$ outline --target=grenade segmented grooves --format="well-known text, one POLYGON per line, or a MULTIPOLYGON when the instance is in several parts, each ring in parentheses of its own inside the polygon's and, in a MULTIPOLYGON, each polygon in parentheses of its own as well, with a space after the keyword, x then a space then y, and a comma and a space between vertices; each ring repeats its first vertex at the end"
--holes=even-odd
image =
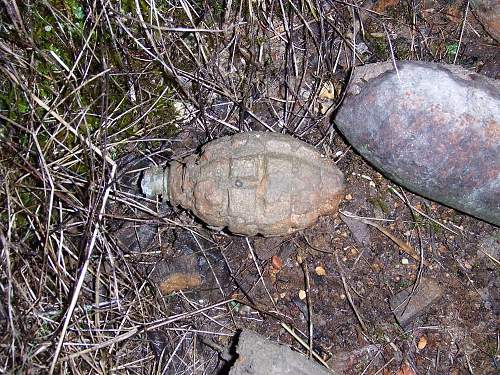
POLYGON ((308 227, 315 223, 320 216, 335 214, 342 196, 344 181, 343 174, 330 159, 325 158, 313 147, 290 136, 264 132, 247 132, 221 138, 208 143, 203 147, 200 155, 192 155, 180 161, 174 161, 167 167, 168 179, 166 197, 174 205, 178 205, 191 211, 210 226, 222 228, 227 227, 232 233, 250 236, 260 234, 267 236, 285 235, 308 227))

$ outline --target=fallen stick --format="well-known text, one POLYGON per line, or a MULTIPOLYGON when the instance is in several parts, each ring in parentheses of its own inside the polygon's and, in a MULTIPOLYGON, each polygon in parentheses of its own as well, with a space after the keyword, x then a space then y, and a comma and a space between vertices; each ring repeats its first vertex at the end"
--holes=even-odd
MULTIPOLYGON (((413 248, 405 242, 394 235, 383 227, 375 223, 368 220, 361 220, 366 224, 374 227, 389 238, 400 247, 400 249, 415 260, 420 262, 420 257, 413 248)), ((430 265, 424 259, 422 263, 428 267, 430 265)))
MULTIPOLYGON (((385 228, 370 220, 364 218, 349 214, 346 212, 341 212, 342 215, 350 217, 360 221, 377 229, 378 230, 390 239, 396 244, 400 247, 400 249, 415 260, 420 262, 420 257, 414 249, 408 244, 394 235, 389 231, 385 228)), ((429 266, 428 262, 424 260, 423 264, 428 267, 429 266)))

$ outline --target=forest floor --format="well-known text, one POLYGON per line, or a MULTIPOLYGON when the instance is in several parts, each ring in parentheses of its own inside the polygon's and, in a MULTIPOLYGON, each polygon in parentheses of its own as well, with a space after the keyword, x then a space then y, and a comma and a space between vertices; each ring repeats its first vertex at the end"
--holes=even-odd
POLYGON ((0 304, 0 374, 217 374, 226 372, 225 351, 237 331, 247 328, 308 355, 310 347, 337 374, 496 374, 500 363, 499 286, 500 229, 409 192, 377 173, 339 134, 331 117, 343 94, 348 74, 352 66, 392 59, 454 63, 496 79, 500 73, 499 45, 488 32, 488 17, 471 8, 467 1, 426 0, 310 1, 136 0, 108 1, 55 0, 46 2, 4 1, 0 4, 0 241, 1 245, 0 304), (288 237, 247 238, 209 229, 188 212, 144 197, 139 188, 140 173, 151 164, 161 165, 190 154, 212 139, 250 129, 284 132, 304 140, 335 161, 346 177, 346 191, 337 216, 322 218, 317 225, 288 237), (398 324, 390 303, 403 290, 417 291, 420 286, 430 288, 409 321, 398 324), (164 280, 179 269, 194 280, 181 291, 170 289, 164 280), (404 251, 415 248, 416 260, 404 251))

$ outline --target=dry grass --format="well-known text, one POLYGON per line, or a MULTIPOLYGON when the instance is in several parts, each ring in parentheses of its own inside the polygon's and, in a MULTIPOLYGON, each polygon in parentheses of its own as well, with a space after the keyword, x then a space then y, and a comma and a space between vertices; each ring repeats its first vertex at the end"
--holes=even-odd
POLYGON ((398 19, 343 2, 266 0, 252 1, 87 1, 68 0, 27 2, 4 0, 0 8, 0 64, 1 210, 0 239, 1 243, 0 316, 1 336, 0 373, 142 374, 163 373, 210 373, 217 365, 217 355, 200 355, 199 336, 223 338, 233 334, 237 327, 231 314, 227 286, 221 286, 217 303, 202 302, 182 293, 164 299, 139 266, 152 261, 161 252, 153 247, 140 256, 126 251, 116 238, 116 227, 123 222, 163 223, 165 228, 183 224, 178 218, 171 220, 158 213, 126 181, 141 168, 130 168, 131 163, 165 159, 171 148, 181 142, 187 143, 183 152, 221 134, 254 129, 287 132, 315 143, 325 152, 330 152, 331 139, 337 135, 327 119, 340 97, 343 76, 351 64, 384 59, 396 55, 400 59, 454 60, 445 46, 462 36, 462 30, 429 31, 428 20, 414 7, 398 19), (166 358, 156 360, 163 349, 166 358))

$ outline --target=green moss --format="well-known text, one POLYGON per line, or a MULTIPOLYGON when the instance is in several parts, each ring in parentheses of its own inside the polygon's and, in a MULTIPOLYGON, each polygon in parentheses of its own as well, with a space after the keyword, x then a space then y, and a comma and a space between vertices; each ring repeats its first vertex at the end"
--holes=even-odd
POLYGON ((19 122, 22 117, 30 111, 30 106, 24 94, 16 86, 11 83, 5 83, 2 90, 0 92, 0 110, 3 115, 14 121, 19 122))
POLYGON ((379 325, 374 325, 376 326, 369 326, 369 333, 371 337, 375 339, 376 342, 385 342, 385 335, 386 331, 385 331, 384 327, 383 327, 379 325))
MULTIPOLYGON (((124 52, 117 49, 113 36, 105 28, 97 28, 92 36, 86 23, 87 15, 87 4, 80 0, 54 0, 49 2, 34 2, 28 10, 21 5, 21 11, 27 14, 25 24, 41 53, 33 52, 32 75, 28 78, 33 81, 34 94, 46 103, 52 103, 56 97, 63 98, 75 89, 73 80, 62 79, 68 74, 67 69, 72 68, 85 40, 90 39, 95 54, 102 54, 109 67, 148 73, 138 77, 137 84, 150 98, 141 97, 137 100, 150 100, 146 103, 150 104, 171 84, 162 69, 149 66, 147 62, 140 58, 143 52, 133 42, 130 46, 129 60, 123 61, 124 52)), ((64 111, 86 117, 67 117, 78 123, 78 130, 82 136, 89 137, 98 143, 104 131, 100 117, 95 115, 102 112, 102 96, 105 91, 109 112, 126 114, 107 127, 106 132, 109 136, 118 135, 111 140, 119 145, 113 149, 114 157, 119 158, 124 151, 119 141, 144 136, 144 124, 166 124, 159 127, 151 126, 156 130, 154 136, 169 137, 180 131, 173 122, 177 115, 176 110, 171 99, 173 90, 167 92, 149 113, 138 124, 131 126, 144 112, 145 108, 130 110, 138 104, 129 100, 130 76, 109 74, 106 88, 103 79, 98 79, 83 86, 78 93, 67 99, 64 106, 64 111)), ((46 117, 46 110, 37 105, 33 108, 21 88, 7 81, 0 89, 0 110, 13 121, 23 123, 28 115, 36 119, 46 117)), ((48 121, 42 130, 38 132, 37 139, 43 150, 50 150, 56 140, 70 150, 80 146, 80 139, 68 131, 59 131, 54 138, 50 132, 61 125, 56 122, 48 121)), ((15 140, 21 148, 31 149, 33 141, 28 134, 18 133, 15 140)), ((80 175, 89 174, 89 166, 84 162, 69 165, 71 171, 80 175)), ((91 74, 102 71, 98 56, 85 68, 91 74)), ((134 0, 123 0, 121 4, 123 10, 135 13, 136 4, 134 0)), ((140 0, 139 5, 146 19, 151 9, 146 0, 140 0)), ((212 5, 217 13, 224 9, 221 0, 214 0, 212 5)), ((170 5, 166 4, 158 5, 170 11, 170 5)), ((186 25, 191 25, 184 12, 186 25)), ((132 22, 130 28, 141 27, 132 22)), ((76 69, 73 73, 78 76, 80 70, 76 69)), ((142 142, 137 147, 147 147, 142 142)), ((36 166, 38 160, 30 160, 36 166)))
POLYGON ((368 47, 372 52, 379 60, 383 61, 387 60, 390 56, 390 53, 388 44, 386 39, 382 38, 374 37, 368 34, 366 39, 368 47))
POLYGON ((442 226, 437 223, 433 221, 429 221, 431 230, 437 235, 438 235, 442 233, 442 226))
POLYGON ((401 279, 397 284, 400 289, 403 290, 408 288, 413 284, 411 280, 401 279))
POLYGON ((210 0, 209 3, 209 5, 213 12, 214 16, 218 17, 222 16, 225 8, 224 9, 224 4, 222 1, 218 0, 210 0))
POLYGON ((236 313, 238 313, 240 309, 241 306, 240 303, 239 303, 235 301, 230 301, 229 304, 229 308, 236 313))
POLYGON ((415 228, 420 227, 425 223, 425 219, 422 215, 415 211, 413 211, 413 219, 412 228, 415 228))
MULTIPOLYGON (((40 216, 37 212, 41 199, 39 192, 29 187, 24 187, 20 188, 15 185, 16 176, 12 173, 9 173, 8 180, 4 183, 9 184, 9 190, 12 196, 10 204, 16 214, 10 218, 6 211, 3 211, 0 219, 4 222, 13 219, 12 233, 21 235, 28 241, 35 238, 33 232, 30 228, 30 222, 28 219, 29 216, 34 217, 40 216)), ((30 177, 23 179, 23 184, 34 183, 30 177)))
POLYGON ((367 199, 369 203, 373 206, 374 209, 380 209, 384 214, 388 214, 390 213, 390 209, 388 205, 386 203, 384 199, 384 198, 379 195, 378 197, 370 197, 367 199))
POLYGON ((452 42, 454 43, 448 43, 446 46, 446 54, 449 58, 450 57, 454 58, 458 51, 459 45, 457 42, 452 42))

